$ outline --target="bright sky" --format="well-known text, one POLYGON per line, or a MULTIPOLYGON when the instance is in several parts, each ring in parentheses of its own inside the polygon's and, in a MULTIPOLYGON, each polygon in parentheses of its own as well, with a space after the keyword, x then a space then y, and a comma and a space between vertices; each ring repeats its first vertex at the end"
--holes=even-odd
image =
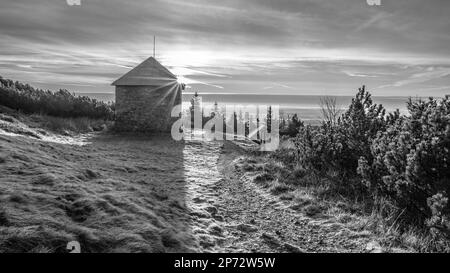
POLYGON ((81 92, 114 92, 111 82, 151 55, 153 50, 153 35, 157 36, 157 59, 167 66, 194 90, 212 93, 300 94, 353 95, 358 86, 365 84, 374 95, 401 96, 441 96, 450 92, 450 0, 381 0, 382 6, 370 6, 363 0, 141 0, 81 0, 81 6, 68 6, 65 0, 2 0, 0 11, 0 76, 29 83, 35 86, 54 90, 61 88, 81 92))

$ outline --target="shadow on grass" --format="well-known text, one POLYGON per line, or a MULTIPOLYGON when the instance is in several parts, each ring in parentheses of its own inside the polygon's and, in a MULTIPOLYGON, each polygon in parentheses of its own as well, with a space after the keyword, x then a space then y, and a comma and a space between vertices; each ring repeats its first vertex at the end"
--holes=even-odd
POLYGON ((2 151, 9 149, 2 156, 0 180, 0 252, 69 252, 66 248, 68 241, 79 241, 82 252, 187 252, 198 251, 198 246, 192 233, 191 221, 186 203, 186 185, 184 157, 184 142, 175 142, 168 136, 141 136, 102 134, 91 139, 92 143, 83 147, 50 143, 40 143, 36 146, 36 140, 22 138, 2 137, 0 147, 2 151), (12 156, 15 154, 23 154, 26 160, 12 156))

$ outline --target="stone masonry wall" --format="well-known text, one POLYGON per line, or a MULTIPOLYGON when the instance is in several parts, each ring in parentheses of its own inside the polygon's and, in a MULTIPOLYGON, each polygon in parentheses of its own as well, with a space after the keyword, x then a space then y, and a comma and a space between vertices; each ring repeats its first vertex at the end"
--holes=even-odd
POLYGON ((116 86, 116 116, 115 127, 117 131, 152 132, 170 132, 172 124, 177 118, 172 118, 171 113, 173 106, 181 104, 182 100, 181 95, 181 86, 172 86, 160 88, 149 86, 116 86))

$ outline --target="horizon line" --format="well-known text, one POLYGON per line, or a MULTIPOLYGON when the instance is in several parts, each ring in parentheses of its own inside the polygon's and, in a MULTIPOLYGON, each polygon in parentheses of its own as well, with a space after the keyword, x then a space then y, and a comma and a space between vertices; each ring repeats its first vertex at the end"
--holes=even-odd
MULTIPOLYGON (((289 94, 285 93, 277 94, 269 93, 269 94, 247 93, 241 93, 231 92, 227 93, 223 92, 218 93, 212 92, 202 92, 204 93, 196 92, 201 96, 202 94, 207 95, 243 95, 266 96, 304 96, 339 97, 354 97, 354 95, 338 95, 316 94, 289 94)), ((398 98, 421 98, 436 97, 440 97, 442 96, 428 96, 410 95, 406 96, 398 95, 389 96, 383 95, 373 95, 372 93, 372 97, 398 98)), ((73 93, 78 94, 106 94, 113 95, 116 93, 114 92, 76 92, 76 91, 73 93)), ((184 92, 181 94, 186 95, 193 95, 196 93, 194 92, 184 92)), ((441 97, 449 96, 447 94, 441 97)))

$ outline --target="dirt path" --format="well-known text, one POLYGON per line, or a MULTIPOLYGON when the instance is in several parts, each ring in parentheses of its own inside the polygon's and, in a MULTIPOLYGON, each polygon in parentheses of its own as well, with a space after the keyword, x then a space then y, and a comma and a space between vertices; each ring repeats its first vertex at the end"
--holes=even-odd
POLYGON ((225 235, 222 228, 223 217, 219 215, 217 206, 220 198, 217 191, 219 181, 222 179, 222 175, 219 171, 218 166, 219 158, 221 151, 221 144, 217 142, 193 141, 186 141, 183 152, 184 173, 186 181, 186 205, 189 211, 192 231, 199 244, 200 251, 205 252, 218 252, 223 251, 221 246, 224 242, 225 235))
POLYGON ((321 216, 317 218, 308 217, 301 213, 289 208, 289 204, 270 194, 252 182, 252 177, 236 171, 235 164, 242 152, 234 144, 227 142, 224 146, 222 155, 218 162, 219 169, 224 177, 217 184, 217 192, 220 197, 220 201, 218 205, 219 211, 224 217, 224 232, 227 238, 222 247, 225 252, 355 252, 364 251, 367 243, 370 239, 371 235, 364 232, 360 233, 353 232, 340 223, 333 219, 321 216))
POLYGON ((245 152, 236 145, 231 143, 187 141, 183 153, 185 174, 187 185, 187 205, 190 211, 192 230, 200 245, 201 251, 214 252, 357 252, 364 251, 367 244, 371 239, 372 235, 365 232, 354 232, 341 223, 329 217, 308 217, 298 211, 289 208, 290 204, 269 193, 252 182, 252 176, 236 170, 235 164, 245 152))

